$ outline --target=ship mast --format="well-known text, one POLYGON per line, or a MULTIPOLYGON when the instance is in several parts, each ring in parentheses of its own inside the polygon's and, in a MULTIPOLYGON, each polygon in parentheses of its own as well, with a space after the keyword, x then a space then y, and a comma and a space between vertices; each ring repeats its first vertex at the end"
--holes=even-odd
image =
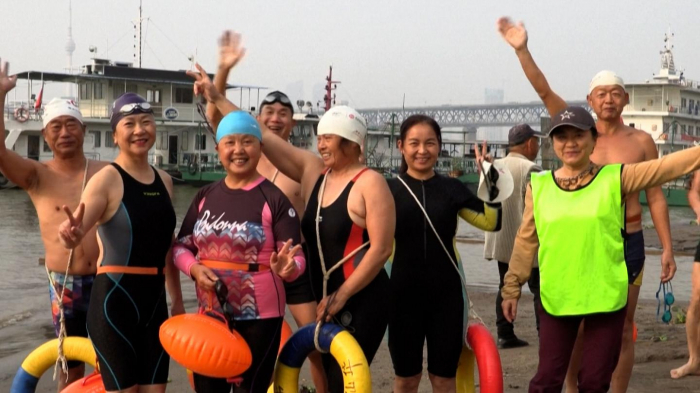
POLYGON ((142 20, 143 22, 142 13, 142 0, 140 0, 139 5, 139 16, 134 25, 135 29, 135 33, 134 37, 135 41, 134 65, 141 69, 142 63, 142 20))
POLYGON ((335 104, 336 95, 331 93, 337 88, 337 84, 342 82, 332 80, 332 67, 330 65, 329 74, 326 78, 327 83, 325 89, 326 92, 324 98, 325 107, 325 111, 328 111, 331 107, 331 106, 335 104))
MULTIPOLYGON (((72 0, 69 0, 69 16, 68 35, 66 43, 65 48, 67 55, 67 67, 66 71, 70 74, 72 71, 72 56, 76 48, 76 45, 73 39, 72 34, 72 0)), ((69 97, 73 97, 73 84, 69 82, 66 86, 66 95, 69 97)))

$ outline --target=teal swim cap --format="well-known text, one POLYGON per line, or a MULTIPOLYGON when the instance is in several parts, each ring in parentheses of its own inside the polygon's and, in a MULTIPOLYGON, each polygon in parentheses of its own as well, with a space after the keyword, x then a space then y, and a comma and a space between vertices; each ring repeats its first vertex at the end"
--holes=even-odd
POLYGON ((242 111, 235 111, 226 115, 219 124, 216 135, 216 142, 219 143, 221 139, 229 135, 240 134, 251 135, 255 137, 260 141, 262 141, 262 134, 257 120, 252 116, 246 112, 242 111))

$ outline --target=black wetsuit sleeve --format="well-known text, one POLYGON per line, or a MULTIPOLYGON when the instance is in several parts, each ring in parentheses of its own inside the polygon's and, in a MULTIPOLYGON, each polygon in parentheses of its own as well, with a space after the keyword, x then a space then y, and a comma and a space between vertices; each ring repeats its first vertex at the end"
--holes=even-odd
POLYGON ((486 203, 477 198, 467 187, 465 184, 457 180, 454 181, 456 190, 452 193, 456 196, 457 208, 460 216, 470 224, 480 229, 487 231, 499 231, 501 227, 501 203, 492 204, 486 203))

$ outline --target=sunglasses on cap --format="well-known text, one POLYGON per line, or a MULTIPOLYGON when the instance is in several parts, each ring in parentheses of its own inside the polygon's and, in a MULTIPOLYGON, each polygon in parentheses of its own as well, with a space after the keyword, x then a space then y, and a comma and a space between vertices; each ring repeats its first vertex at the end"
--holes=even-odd
POLYGON ((488 191, 490 200, 493 201, 499 194, 499 190, 496 185, 499 178, 499 174, 495 167, 492 164, 488 173, 486 173, 483 166, 483 162, 479 164, 479 166, 481 171, 484 176, 488 191))
POLYGON ((143 102, 139 103, 124 104, 117 112, 123 115, 129 115, 135 112, 135 111, 139 111, 147 113, 153 113, 152 106, 147 102, 143 102))
POLYGON ((287 105, 291 106, 292 104, 288 97, 285 94, 278 91, 276 91, 267 95, 263 100, 261 104, 261 106, 267 104, 273 104, 278 102, 287 105))
POLYGON ((656 293, 656 297, 658 302, 657 309, 657 318, 659 317, 661 309, 662 301, 664 311, 661 316, 661 320, 668 325, 672 319, 671 307, 675 301, 671 282, 665 283, 661 282, 658 290, 656 293), (660 293, 664 293, 661 299, 660 297, 660 293))
POLYGON ((234 313, 234 309, 232 305, 228 302, 228 287, 220 280, 215 281, 215 290, 216 296, 221 306, 229 328, 234 330, 235 324, 234 313))

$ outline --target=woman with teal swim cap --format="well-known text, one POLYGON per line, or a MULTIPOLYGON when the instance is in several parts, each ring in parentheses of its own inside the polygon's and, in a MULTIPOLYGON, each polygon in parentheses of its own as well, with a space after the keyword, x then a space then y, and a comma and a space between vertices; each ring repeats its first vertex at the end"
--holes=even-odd
MULTIPOLYGON (((222 308, 214 294, 215 282, 221 280, 227 290, 216 294, 232 306, 235 328, 245 339, 252 352, 252 365, 241 377, 240 388, 248 392, 266 392, 272 377, 279 344, 285 307, 285 295, 283 281, 292 281, 302 273, 305 267, 305 260, 300 248, 300 229, 296 212, 287 198, 279 189, 257 172, 257 165, 262 153, 260 128, 256 120, 246 112, 236 111, 225 116, 219 124, 216 136, 216 147, 220 161, 227 173, 225 178, 201 189, 195 197, 184 220, 174 248, 175 263, 178 268, 196 281, 198 303, 201 312, 213 311, 223 314, 222 308)), ((212 378, 195 374, 194 381, 197 392, 230 392, 233 380, 212 378)))

